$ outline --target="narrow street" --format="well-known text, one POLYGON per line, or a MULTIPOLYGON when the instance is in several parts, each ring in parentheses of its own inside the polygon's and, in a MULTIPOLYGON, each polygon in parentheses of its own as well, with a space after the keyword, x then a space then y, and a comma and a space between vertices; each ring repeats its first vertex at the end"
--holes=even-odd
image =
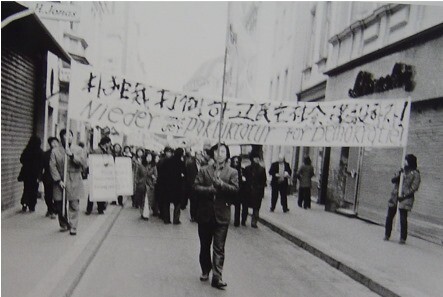
POLYGON ((367 288, 334 269, 324 262, 286 240, 262 225, 257 229, 253 229, 249 226, 236 228, 231 225, 228 234, 224 274, 224 279, 228 284, 226 291, 219 291, 211 287, 209 282, 202 283, 199 279, 200 270, 198 260, 199 246, 196 224, 189 222, 188 208, 182 213, 181 226, 165 225, 157 218, 152 218, 147 222, 139 219, 138 209, 124 208, 110 232, 73 293, 74 297, 90 296, 92 291, 96 297, 129 296, 299 296, 378 296, 367 288))

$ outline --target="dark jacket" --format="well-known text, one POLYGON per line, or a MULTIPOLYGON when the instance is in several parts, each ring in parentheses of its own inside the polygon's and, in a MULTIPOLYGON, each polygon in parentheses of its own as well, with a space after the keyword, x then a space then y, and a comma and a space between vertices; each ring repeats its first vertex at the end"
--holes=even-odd
POLYGON ((216 174, 216 164, 203 167, 197 175, 194 186, 198 199, 197 221, 200 223, 207 223, 214 219, 218 224, 227 225, 229 224, 231 216, 230 205, 233 201, 232 200, 239 189, 238 175, 236 170, 232 168, 227 164, 219 171, 219 176, 223 183, 221 187, 217 189, 215 193, 211 192, 211 190, 216 174))
POLYGON ((394 185, 394 187, 391 193, 391 198, 388 203, 390 207, 395 207, 398 201, 399 205, 399 209, 405 209, 409 211, 412 209, 414 203, 415 197, 415 193, 419 188, 421 180, 420 173, 416 168, 412 170, 405 170, 402 188, 401 198, 398 197, 398 190, 400 178, 400 173, 398 173, 393 177, 391 181, 394 185))
POLYGON ((311 179, 314 175, 314 170, 312 165, 302 165, 297 173, 297 179, 301 180, 300 181, 299 187, 302 188, 311 188, 311 179))
POLYGON ((43 155, 43 151, 39 148, 32 149, 28 148, 25 148, 21 155, 20 160, 22 167, 20 175, 21 175, 21 180, 27 182, 25 181, 35 182, 42 177, 43 166, 44 164, 43 155))
MULTIPOLYGON (((269 172, 269 173, 272 177, 271 184, 271 186, 275 186, 279 185, 279 178, 275 175, 279 173, 279 162, 273 162, 271 166, 269 172)), ((292 173, 292 172, 288 163, 285 161, 284 163, 285 171, 287 171, 290 177, 292 173)), ((288 186, 288 179, 286 176, 281 184, 281 185, 288 186)))
POLYGON ((191 156, 187 156, 185 161, 186 175, 185 188, 186 194, 188 197, 192 195, 192 192, 194 184, 198 171, 197 163, 196 162, 196 158, 191 156))
POLYGON ((246 180, 243 185, 244 189, 245 195, 244 199, 246 199, 247 206, 253 208, 260 208, 262 200, 264 196, 264 190, 266 186, 267 176, 266 178, 266 173, 265 168, 258 164, 253 163, 244 169, 244 175, 246 180))
POLYGON ((50 170, 50 161, 51 153, 52 149, 50 149, 43 153, 43 171, 42 180, 45 184, 49 185, 50 184, 52 186, 53 181, 50 170))
POLYGON ((158 178, 159 194, 161 198, 164 202, 168 203, 177 203, 181 202, 184 194, 185 178, 186 171, 184 162, 180 158, 173 157, 169 159, 165 159, 159 167, 158 172, 158 178))

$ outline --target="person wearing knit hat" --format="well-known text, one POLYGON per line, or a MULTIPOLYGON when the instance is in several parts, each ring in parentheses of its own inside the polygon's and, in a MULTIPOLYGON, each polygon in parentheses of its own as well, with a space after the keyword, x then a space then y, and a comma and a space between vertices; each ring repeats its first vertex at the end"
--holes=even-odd
POLYGON ((397 211, 397 204, 400 214, 400 227, 401 231, 399 244, 405 244, 407 236, 407 218, 408 212, 412 210, 413 205, 415 198, 414 194, 419 188, 421 179, 419 170, 417 168, 417 158, 412 153, 405 156, 405 167, 391 179, 392 183, 394 183, 394 188, 391 193, 391 197, 388 203, 388 211, 386 219, 384 240, 389 240, 391 235, 393 220, 397 211), (403 174, 403 182, 401 192, 398 192, 399 188, 400 174, 403 174))

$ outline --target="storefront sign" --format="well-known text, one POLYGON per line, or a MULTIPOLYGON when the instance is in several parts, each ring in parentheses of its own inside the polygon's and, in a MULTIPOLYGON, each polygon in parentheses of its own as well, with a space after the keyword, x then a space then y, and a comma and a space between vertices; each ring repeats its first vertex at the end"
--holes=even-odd
POLYGON ((395 147, 405 145, 407 137, 410 107, 410 102, 403 99, 379 100, 345 100, 325 102, 256 102, 226 100, 222 105, 220 100, 185 95, 158 88, 117 76, 102 74, 89 67, 75 64, 72 69, 72 77, 70 89, 69 113, 71 118, 92 123, 104 127, 116 127, 126 133, 133 133, 138 130, 145 132, 191 138, 217 140, 220 128, 220 113, 223 112, 223 125, 221 131, 222 141, 231 144, 253 144, 303 146, 350 146, 395 147))
POLYGON ((411 92, 414 87, 414 83, 412 79, 413 75, 413 67, 402 63, 396 63, 392 71, 391 75, 387 75, 386 77, 381 77, 377 79, 373 79, 373 74, 365 71, 360 71, 357 76, 354 86, 354 88, 349 90, 349 95, 351 98, 355 98, 376 93, 380 93, 397 88, 404 88, 406 92, 411 92))
POLYGON ((57 20, 64 21, 78 22, 80 21, 78 8, 74 5, 67 2, 62 3, 48 2, 39 2, 35 4, 35 13, 41 18, 57 20))

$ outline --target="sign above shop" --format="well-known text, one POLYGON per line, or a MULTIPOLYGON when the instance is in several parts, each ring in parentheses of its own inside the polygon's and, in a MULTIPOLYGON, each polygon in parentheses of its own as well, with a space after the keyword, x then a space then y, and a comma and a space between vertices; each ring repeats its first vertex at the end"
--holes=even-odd
POLYGON ((413 81, 413 66, 400 63, 396 63, 393 68, 391 75, 374 79, 372 73, 364 71, 360 71, 357 76, 353 89, 349 89, 349 96, 352 98, 357 98, 362 96, 369 95, 375 93, 381 93, 390 90, 398 88, 403 88, 407 92, 411 92, 414 88, 415 84, 413 81))
POLYGON ((65 3, 45 2, 37 2, 34 8, 35 12, 40 18, 56 20, 65 21, 76 22, 80 21, 79 15, 79 11, 78 7, 72 4, 65 3))

